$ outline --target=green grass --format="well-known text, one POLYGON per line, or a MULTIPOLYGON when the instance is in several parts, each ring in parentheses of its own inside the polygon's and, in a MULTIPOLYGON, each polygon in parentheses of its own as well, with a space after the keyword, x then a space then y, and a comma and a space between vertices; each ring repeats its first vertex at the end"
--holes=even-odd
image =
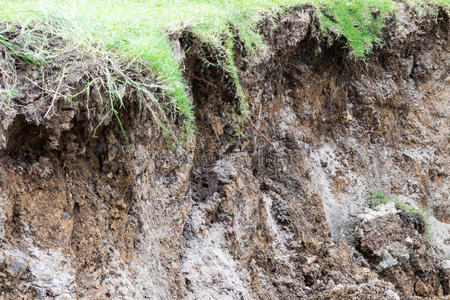
POLYGON ((372 191, 371 196, 372 200, 369 206, 373 209, 379 205, 386 204, 392 202, 394 203, 396 208, 402 211, 412 218, 412 219, 417 221, 417 223, 424 223, 423 232, 427 238, 430 242, 434 241, 434 237, 431 230, 431 226, 429 221, 432 215, 428 210, 422 207, 417 208, 407 204, 399 200, 388 197, 378 191, 372 191))
POLYGON ((4 100, 2 101, 9 105, 15 98, 22 96, 22 95, 20 92, 13 88, 8 88, 10 89, 0 89, 0 99, 4 100))
MULTIPOLYGON (((172 33, 188 28, 202 41, 219 50, 224 55, 220 60, 221 66, 229 73, 235 83, 237 96, 241 104, 241 110, 244 114, 248 113, 248 106, 240 83, 239 74, 234 62, 234 36, 231 27, 235 28, 250 54, 266 51, 264 42, 255 30, 255 26, 262 16, 261 11, 271 12, 275 16, 277 12, 286 12, 289 8, 307 3, 315 5, 324 33, 329 36, 344 36, 348 41, 351 57, 361 58, 369 54, 375 43, 381 43, 380 34, 384 21, 396 8, 395 1, 391 0, 263 0, 52 0, 8 0, 0 8, 0 21, 13 21, 47 30, 93 52, 101 53, 101 56, 117 55, 129 62, 141 61, 147 64, 158 77, 159 83, 171 98, 176 111, 185 121, 184 125, 188 133, 193 131, 193 110, 183 73, 182 67, 174 54, 174 47, 169 37, 172 33)), ((449 0, 434 0, 440 2, 449 0)), ((116 111, 114 107, 109 110, 116 111)))

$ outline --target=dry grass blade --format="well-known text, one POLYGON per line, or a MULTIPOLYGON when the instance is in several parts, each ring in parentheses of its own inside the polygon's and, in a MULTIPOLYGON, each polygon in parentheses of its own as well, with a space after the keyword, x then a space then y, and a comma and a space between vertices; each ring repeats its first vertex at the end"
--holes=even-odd
POLYGON ((61 75, 60 78, 58 85, 55 91, 52 99, 51 104, 46 113, 44 116, 44 118, 45 120, 54 106, 56 99, 57 101, 59 91, 61 87, 61 85, 65 76, 66 68, 67 67, 64 67, 61 75))

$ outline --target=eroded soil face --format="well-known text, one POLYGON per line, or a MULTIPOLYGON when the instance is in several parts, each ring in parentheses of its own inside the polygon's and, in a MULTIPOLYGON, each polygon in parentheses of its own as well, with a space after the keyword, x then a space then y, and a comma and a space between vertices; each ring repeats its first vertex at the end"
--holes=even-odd
MULTIPOLYGON (((397 20, 389 22, 384 33, 385 47, 375 50, 367 64, 348 58, 343 41, 337 41, 330 45, 317 42, 320 34, 312 9, 305 7, 281 17, 276 30, 262 22, 260 28, 272 50, 268 56, 244 58, 244 52, 236 58, 252 115, 242 123, 232 81, 221 69, 201 67, 200 56, 211 51, 188 33, 180 35, 180 44, 192 50, 186 53, 185 64, 195 106, 197 132, 184 151, 169 150, 159 129, 145 113, 141 116, 132 98, 128 110, 120 112, 129 137, 127 142, 118 125, 108 119, 93 136, 96 120, 91 118, 102 110, 102 91, 93 92, 91 100, 81 96, 69 103, 57 102, 49 118, 47 114, 52 97, 46 98, 25 78, 33 78, 32 69, 24 66, 19 73, 24 98, 0 111, 0 288, 3 297, 61 298, 212 299, 374 299, 447 298, 449 293, 450 264, 449 157, 450 113, 448 17, 443 11, 435 18, 419 18, 403 6, 397 20), (379 190, 407 203, 427 207, 436 217, 431 224, 436 241, 431 245, 416 220, 389 204, 374 210, 368 209, 371 190, 379 190)), ((75 54, 67 59, 74 66, 66 85, 75 89, 84 87, 69 78, 88 76, 92 70, 77 67, 77 60, 75 54)), ((2 48, 1 64, 20 62, 2 48)), ((51 72, 62 73, 56 61, 51 72)))

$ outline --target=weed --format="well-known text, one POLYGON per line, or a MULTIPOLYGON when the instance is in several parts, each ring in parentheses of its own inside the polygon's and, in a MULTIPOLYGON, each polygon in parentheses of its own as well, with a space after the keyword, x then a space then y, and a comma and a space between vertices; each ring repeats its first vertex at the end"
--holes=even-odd
POLYGON ((17 90, 15 88, 11 88, 9 89, 0 89, 0 102, 3 102, 9 105, 14 99, 22 96, 22 93, 21 93, 17 90))

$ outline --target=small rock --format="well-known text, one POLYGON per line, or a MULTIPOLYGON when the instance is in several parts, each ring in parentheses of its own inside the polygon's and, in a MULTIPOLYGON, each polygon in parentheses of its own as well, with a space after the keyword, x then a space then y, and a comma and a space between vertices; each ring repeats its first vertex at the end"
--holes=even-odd
POLYGON ((407 248, 407 247, 399 243, 394 243, 388 247, 391 254, 394 257, 399 261, 397 262, 404 262, 408 260, 409 260, 409 252, 407 248))
POLYGON ((9 265, 8 267, 8 271, 13 277, 18 278, 24 273, 26 272, 26 270, 27 266, 24 263, 16 261, 12 261, 9 265))
POLYGON ((39 158, 40 163, 44 164, 48 164, 50 160, 48 157, 42 156, 39 158))
POLYGON ((380 272, 381 271, 392 267, 397 265, 398 264, 398 260, 393 257, 392 256, 386 249, 384 252, 383 250, 382 261, 378 264, 378 268, 380 272))
POLYGON ((408 236, 405 240, 405 243, 408 245, 412 245, 413 243, 413 239, 412 241, 411 237, 408 236))
POLYGON ((379 205, 374 209, 367 209, 365 213, 363 214, 358 215, 359 219, 361 219, 361 222, 367 222, 386 215, 392 214, 396 214, 399 212, 398 211, 395 206, 395 203, 391 202, 390 202, 383 205, 379 205))
POLYGON ((416 294, 420 296, 425 297, 427 296, 429 292, 427 287, 420 279, 416 281, 414 289, 416 294))

